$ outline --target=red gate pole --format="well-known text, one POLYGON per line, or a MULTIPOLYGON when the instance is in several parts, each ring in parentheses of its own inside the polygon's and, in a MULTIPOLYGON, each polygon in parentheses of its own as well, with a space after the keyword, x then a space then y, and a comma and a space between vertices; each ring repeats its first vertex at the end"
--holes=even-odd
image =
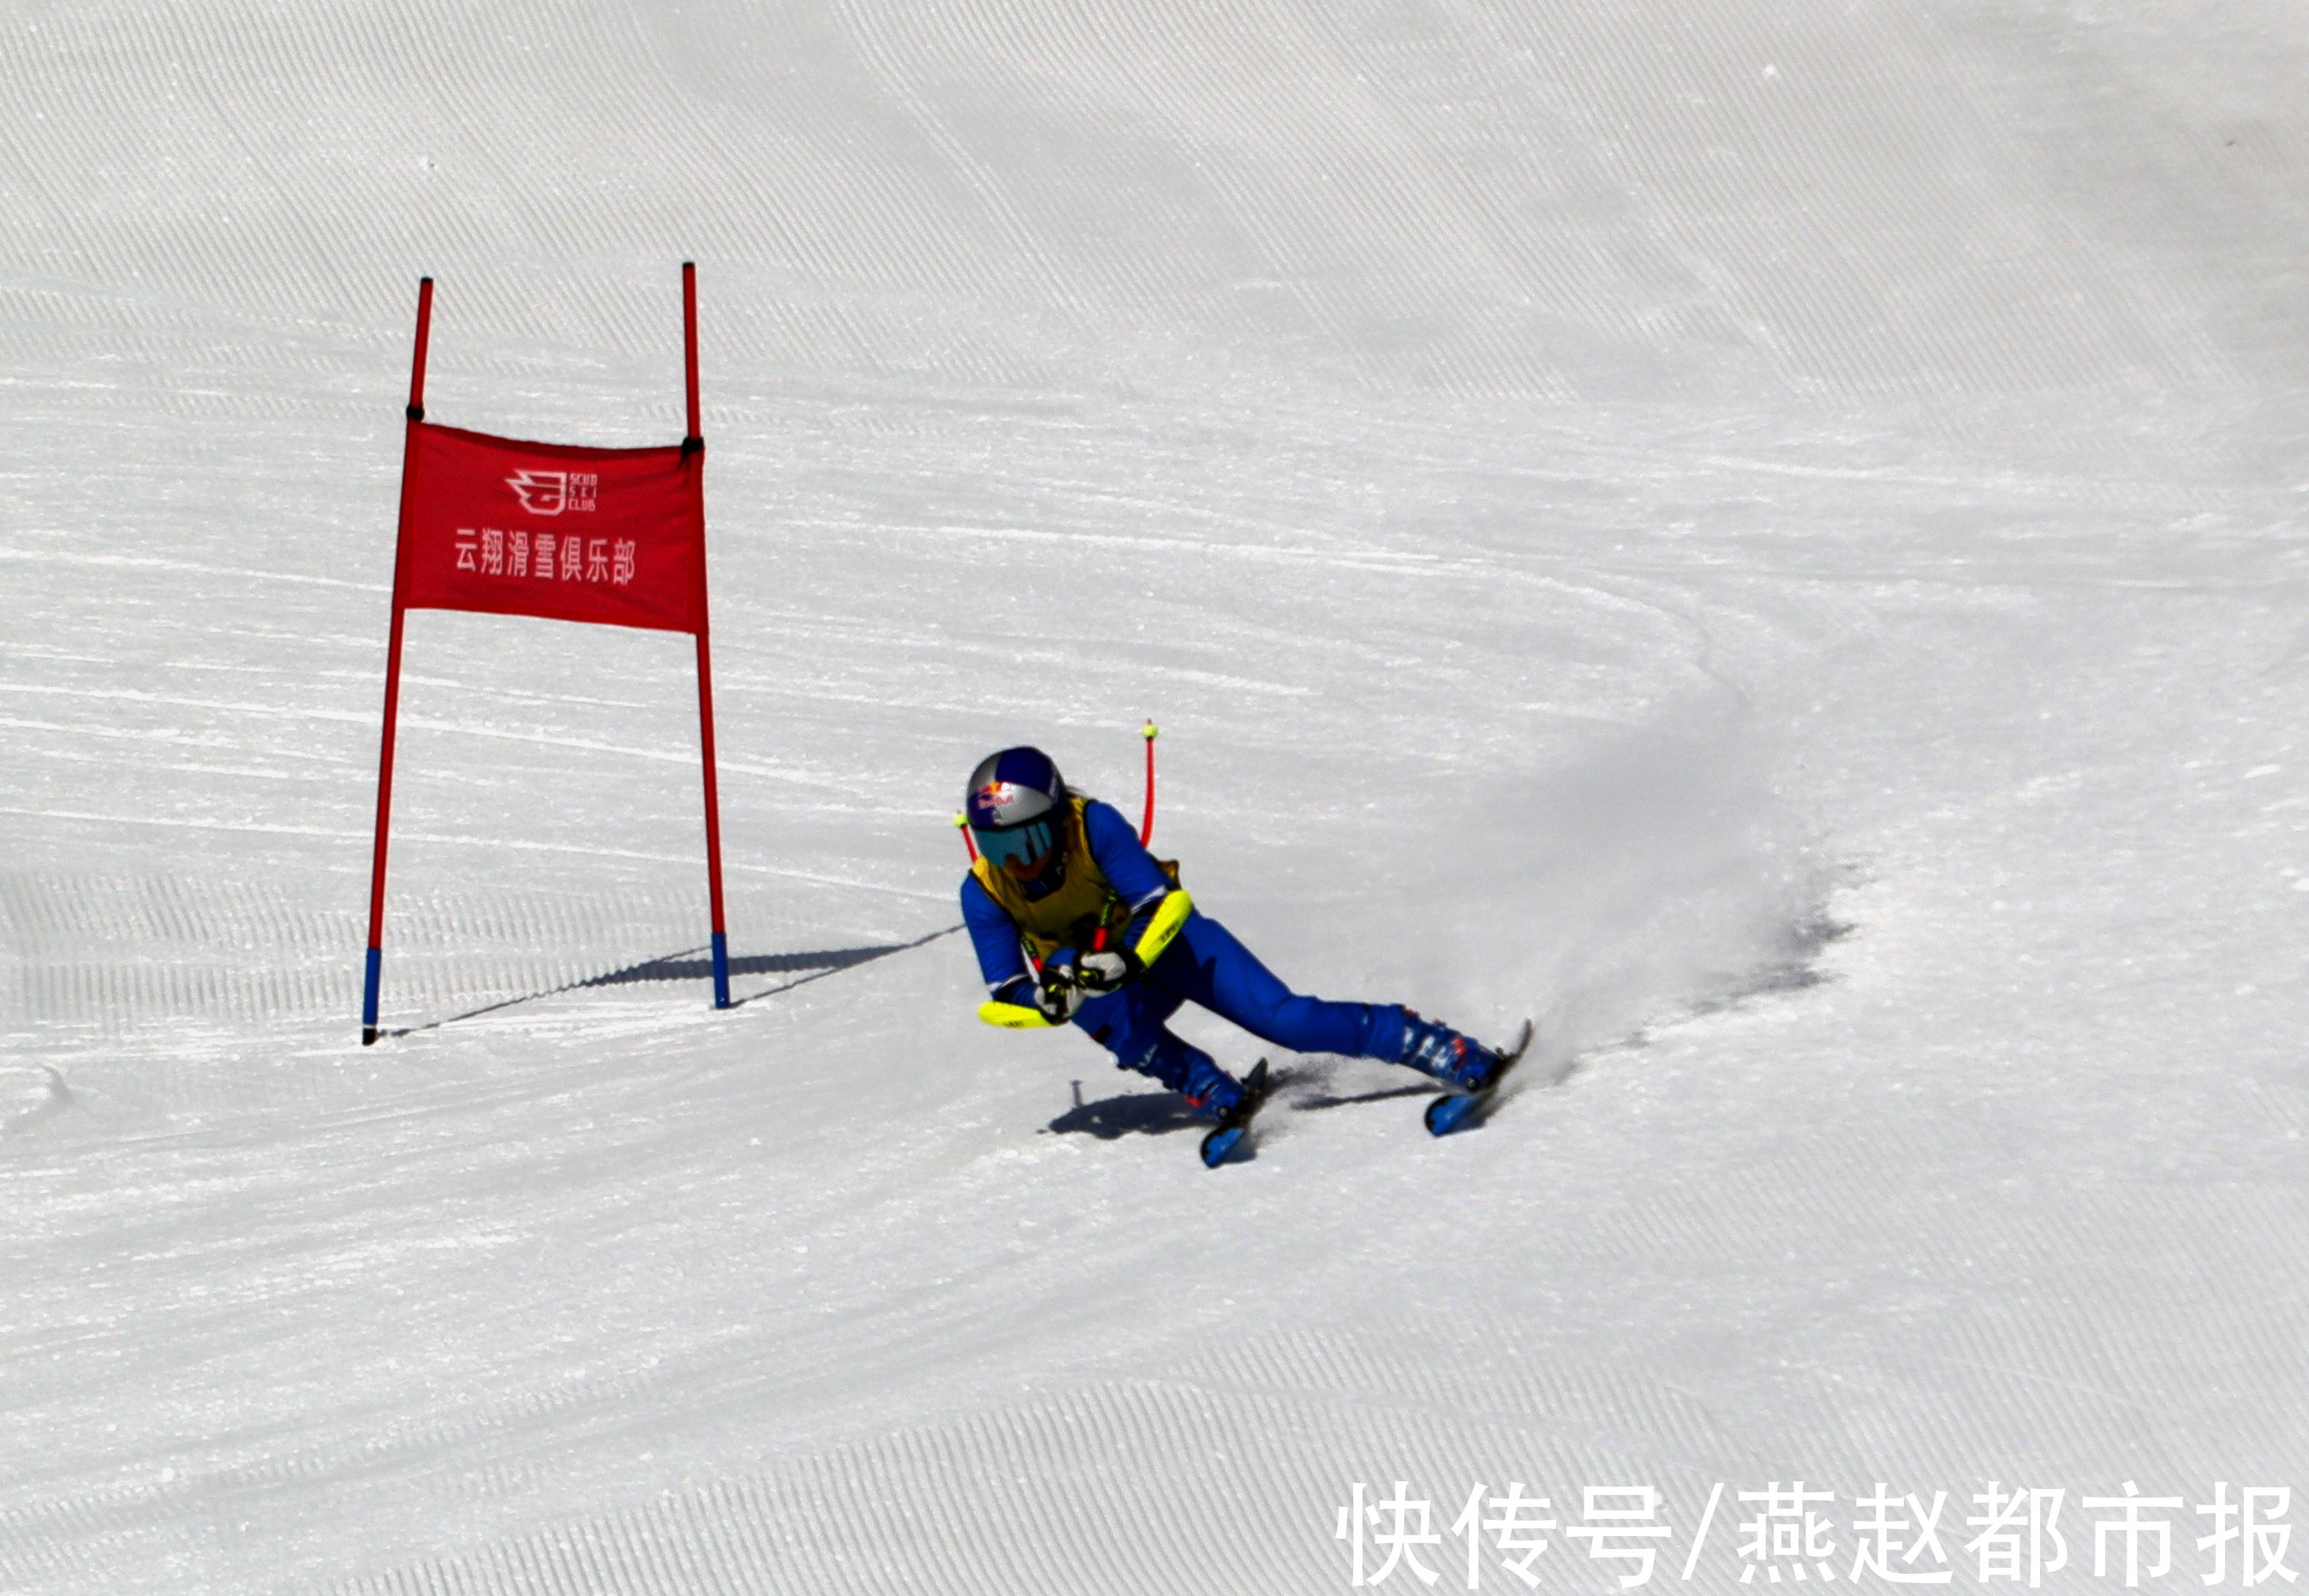
POLYGON ((1145 798, 1139 841, 1143 847, 1150 843, 1154 822, 1155 780, 1154 741, 1159 733, 1156 727, 1150 718, 1141 731, 1146 744, 1145 798))
POLYGON ((691 496, 694 531, 698 553, 695 631, 699 697, 705 833, 709 876, 714 1005, 718 1010, 731 1007, 729 968, 718 806, 717 761, 712 705, 702 469, 704 451, 700 413, 695 262, 685 262, 682 266, 687 413, 688 427, 682 447, 685 463, 692 470, 691 496))
POLYGON ((403 472, 396 537, 396 549, 382 730, 369 925, 365 970, 362 1042, 366 1047, 377 1040, 381 988, 382 940, 391 795, 405 617, 402 556, 411 513, 419 429, 423 418, 423 393, 434 281, 429 276, 420 280, 411 393, 406 412, 403 472))

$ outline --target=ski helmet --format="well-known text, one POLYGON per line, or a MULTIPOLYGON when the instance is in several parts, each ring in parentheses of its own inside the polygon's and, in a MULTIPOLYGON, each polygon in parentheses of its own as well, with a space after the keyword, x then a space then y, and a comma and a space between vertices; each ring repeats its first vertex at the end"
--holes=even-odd
POLYGON ((992 867, 1017 867, 1014 874, 1033 875, 1063 849, 1065 834, 1063 807, 1067 801, 1066 787, 1053 762, 1037 748, 1021 746, 1004 750, 983 759, 972 774, 965 795, 967 819, 981 855, 992 867))

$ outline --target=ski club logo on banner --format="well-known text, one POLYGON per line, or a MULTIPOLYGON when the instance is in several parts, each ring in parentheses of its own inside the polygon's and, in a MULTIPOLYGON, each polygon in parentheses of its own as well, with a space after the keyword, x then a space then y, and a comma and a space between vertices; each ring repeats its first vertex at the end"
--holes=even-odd
POLYGON ((597 507, 599 476, 595 473, 549 472, 523 470, 506 479, 524 511, 537 516, 558 516, 566 511, 590 512, 597 507))

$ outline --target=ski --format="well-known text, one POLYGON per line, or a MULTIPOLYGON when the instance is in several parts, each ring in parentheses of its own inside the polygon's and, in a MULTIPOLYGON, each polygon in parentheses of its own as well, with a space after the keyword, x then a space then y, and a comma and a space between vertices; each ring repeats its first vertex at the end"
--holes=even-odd
POLYGON ((1201 1140, 1200 1155, 1206 1168, 1215 1169, 1224 1162, 1248 1138, 1253 1119, 1271 1092, 1267 1060, 1261 1058, 1241 1083, 1241 1096, 1222 1122, 1201 1140))
POLYGON ((1533 1024, 1526 1019, 1513 1047, 1499 1055, 1499 1062, 1488 1083, 1476 1091, 1447 1093, 1433 1100, 1424 1112, 1424 1124, 1431 1134, 1439 1137, 1471 1125, 1480 1125, 1487 1116, 1502 1083, 1530 1046, 1533 1037, 1533 1024))

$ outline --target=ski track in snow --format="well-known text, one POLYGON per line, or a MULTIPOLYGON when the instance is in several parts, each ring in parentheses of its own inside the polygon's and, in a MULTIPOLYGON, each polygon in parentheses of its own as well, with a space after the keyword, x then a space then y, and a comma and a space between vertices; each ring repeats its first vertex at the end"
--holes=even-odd
MULTIPOLYGON (((2198 1588, 2195 1506, 2217 1482, 2307 1488, 2305 1233, 2303 479, 2309 23, 2274 3, 2154 17, 1963 1, 1583 4, 789 0, 778 4, 52 3, 0 22, 0 329, 5 332, 0 818, 0 1591, 537 1596, 539 1592, 1335 1591, 1351 1577, 1338 1517, 1356 1485, 1433 1498, 1440 1590, 1466 1585, 1451 1521, 1472 1487, 1522 1481, 1571 1524, 1583 1485, 1664 1491, 1668 1582, 1708 1496, 1798 1480, 1837 1491, 1840 1579, 1859 1493, 1947 1490, 1951 1525, 1989 1480, 2066 1488, 2070 1563, 2044 1589, 2095 1590, 2085 1495, 2177 1494, 2174 1580, 2198 1588), (1399 1071, 1288 1057, 1255 1157, 1207 1174, 1172 1103, 1077 1039, 990 1033, 955 912, 954 788, 987 748, 1029 739, 1129 813, 1146 716, 1164 729, 1157 849, 1284 979, 1334 996, 1400 997, 1489 1034, 1538 1019, 1528 1076, 1480 1132, 1431 1143, 1399 1071), (677 436, 681 259, 700 261, 713 630, 737 1012, 708 1010, 691 652, 678 638, 422 612, 410 622, 379 1047, 356 1042, 386 598, 415 278, 438 278, 428 413, 454 426, 610 444, 677 436)), ((1614 1577, 1559 1534, 1539 1589, 1591 1592, 1614 1577)), ((1742 1579, 1730 1496, 1692 1583, 1742 1579)), ((1253 1044, 1192 1014, 1180 1030, 1243 1066, 1253 1044)))

